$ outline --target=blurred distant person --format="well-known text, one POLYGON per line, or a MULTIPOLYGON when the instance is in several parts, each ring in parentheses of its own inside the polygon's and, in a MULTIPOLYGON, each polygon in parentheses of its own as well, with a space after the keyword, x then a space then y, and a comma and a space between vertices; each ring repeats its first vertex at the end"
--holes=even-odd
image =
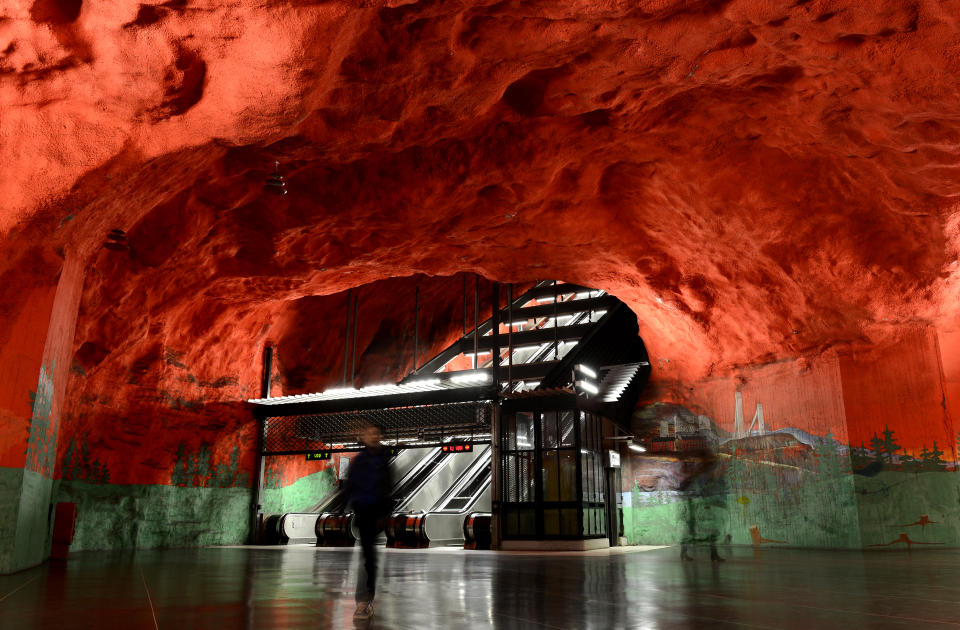
POLYGON ((382 428, 368 423, 363 429, 359 437, 364 448, 352 461, 349 467, 346 485, 347 496, 353 509, 355 522, 359 531, 365 571, 359 572, 356 596, 357 607, 355 617, 368 620, 373 614, 373 601, 376 589, 377 565, 375 542, 378 535, 384 528, 385 522, 393 507, 390 495, 392 484, 388 458, 381 444, 382 428))
POLYGON ((693 561, 690 551, 691 547, 704 544, 709 545, 711 562, 724 562, 717 549, 717 541, 727 527, 726 485, 718 472, 718 461, 715 453, 708 448, 684 452, 686 465, 685 470, 686 478, 679 487, 683 500, 680 511, 686 531, 681 543, 681 559, 688 561, 693 561))

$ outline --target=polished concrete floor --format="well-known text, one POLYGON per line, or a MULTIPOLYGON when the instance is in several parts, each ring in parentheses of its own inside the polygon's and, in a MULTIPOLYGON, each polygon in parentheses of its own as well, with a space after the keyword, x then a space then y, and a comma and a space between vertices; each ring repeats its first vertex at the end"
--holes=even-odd
POLYGON ((0 628, 198 629, 255 628, 569 628, 574 629, 659 628, 871 629, 960 627, 960 551, 884 552, 826 552, 772 549, 728 549, 726 563, 712 564, 704 551, 698 551, 694 562, 681 561, 677 548, 544 555, 444 550, 391 550, 382 553, 382 575, 375 616, 368 622, 353 621, 356 557, 353 549, 278 548, 232 548, 72 554, 68 563, 54 563, 0 578, 0 628))

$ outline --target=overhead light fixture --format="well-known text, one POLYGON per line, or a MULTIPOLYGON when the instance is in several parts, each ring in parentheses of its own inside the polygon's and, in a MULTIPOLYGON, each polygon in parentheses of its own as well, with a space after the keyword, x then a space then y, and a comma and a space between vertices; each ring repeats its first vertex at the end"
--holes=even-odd
POLYGON ((379 392, 390 391, 396 388, 398 386, 395 384, 380 384, 378 385, 372 385, 361 388, 358 391, 365 393, 370 393, 379 392))
POLYGON ((357 390, 352 387, 343 387, 339 388, 335 388, 323 391, 321 395, 339 395, 356 392, 357 390))
POLYGON ((646 452, 646 448, 636 443, 632 440, 628 440, 627 445, 629 449, 635 452, 646 452))
POLYGON ((130 248, 127 244, 126 234, 123 230, 117 229, 113 229, 108 233, 107 240, 103 245, 106 248, 115 251, 126 251, 130 248))
POLYGON ((585 375, 590 378, 595 379, 597 378, 597 372, 589 367, 582 364, 578 364, 577 369, 585 375))
POLYGON ((424 379, 413 380, 408 382, 407 385, 428 386, 435 386, 440 384, 441 380, 437 378, 422 378, 424 379))
POLYGON ((592 394, 598 394, 599 390, 596 385, 593 384, 588 381, 582 380, 577 382, 577 388, 584 391, 588 392, 592 394))
POLYGON ((461 384, 470 383, 485 383, 490 381, 492 377, 488 372, 478 372, 480 371, 454 375, 450 380, 455 383, 461 384))
POLYGON ((287 194, 286 184, 283 177, 279 173, 279 164, 278 160, 275 164, 275 170, 273 174, 269 176, 263 187, 264 192, 271 194, 282 196, 287 194))

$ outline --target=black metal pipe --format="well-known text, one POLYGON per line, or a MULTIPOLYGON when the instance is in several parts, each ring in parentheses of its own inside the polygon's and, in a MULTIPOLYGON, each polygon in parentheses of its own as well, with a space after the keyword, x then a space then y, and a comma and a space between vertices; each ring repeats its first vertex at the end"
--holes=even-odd
POLYGON ((420 297, 419 286, 417 286, 415 292, 415 315, 414 338, 414 374, 418 368, 418 349, 419 343, 418 341, 419 325, 420 297))
POLYGON ((349 360, 349 356, 351 332, 351 324, 352 298, 353 294, 352 289, 348 290, 346 314, 346 327, 344 339, 344 357, 342 381, 341 386, 346 387, 347 367, 349 360))
POLYGON ((359 291, 354 300, 353 324, 354 328, 353 335, 353 346, 351 366, 351 374, 350 385, 351 387, 355 386, 356 356, 357 348, 359 304, 359 291))
POLYGON ((508 315, 508 375, 507 379, 508 383, 507 392, 512 392, 513 344, 513 328, 514 326, 512 312, 512 308, 514 299, 513 294, 513 283, 509 283, 507 288, 508 296, 508 303, 507 307, 508 315))
POLYGON ((558 291, 557 287, 558 283, 555 279, 553 283, 554 289, 554 332, 555 330, 554 339, 554 359, 558 360, 559 356, 558 317, 558 291))
POLYGON ((499 290, 500 286, 498 282, 493 282, 491 289, 491 301, 492 307, 491 326, 493 338, 492 359, 492 363, 491 368, 495 395, 499 394, 500 388, 499 372, 500 360, 500 347, 499 343, 500 335, 500 303, 499 290))
POLYGON ((467 290, 467 277, 464 273, 463 280, 463 335, 466 336, 467 332, 468 313, 467 290))
POLYGON ((479 286, 480 282, 478 274, 475 274, 475 289, 474 312, 474 329, 473 333, 474 343, 474 350, 472 367, 475 369, 479 366, 479 358, 478 354, 479 346, 479 336, 478 332, 479 326, 479 286))
POLYGON ((264 363, 261 390, 261 398, 269 398, 272 386, 273 346, 266 346, 264 350, 264 363))

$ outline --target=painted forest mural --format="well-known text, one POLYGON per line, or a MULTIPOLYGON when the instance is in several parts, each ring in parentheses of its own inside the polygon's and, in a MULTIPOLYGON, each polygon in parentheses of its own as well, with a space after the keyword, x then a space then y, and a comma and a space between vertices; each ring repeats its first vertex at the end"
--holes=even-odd
POLYGON ((916 545, 960 546, 960 479, 957 460, 960 432, 946 449, 940 439, 914 444, 887 424, 854 446, 837 439, 829 428, 822 435, 794 426, 785 426, 764 414, 761 402, 749 427, 744 420, 738 391, 733 431, 725 429, 704 414, 697 415, 682 405, 658 403, 639 408, 634 417, 634 429, 647 445, 649 453, 631 459, 624 496, 625 532, 631 543, 664 544, 689 543, 728 543, 760 546, 781 545, 830 548, 912 548, 916 545))

